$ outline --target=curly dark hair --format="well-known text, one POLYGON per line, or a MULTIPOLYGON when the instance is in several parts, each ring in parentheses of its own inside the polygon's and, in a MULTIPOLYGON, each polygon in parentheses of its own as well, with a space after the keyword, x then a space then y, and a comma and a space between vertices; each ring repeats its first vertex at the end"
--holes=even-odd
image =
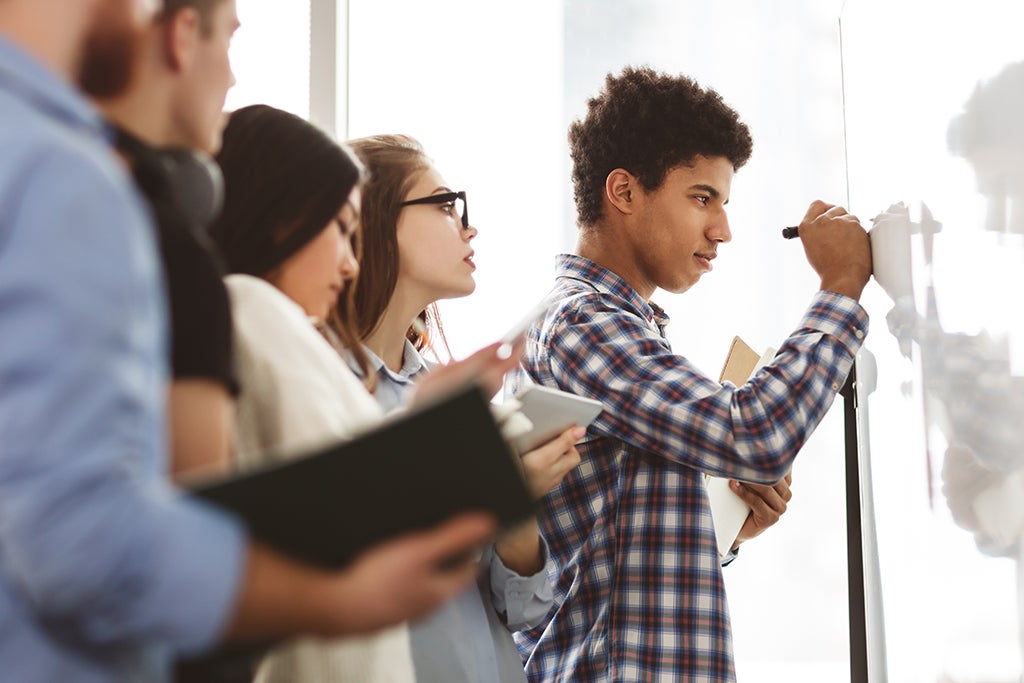
POLYGON ((608 74, 603 92, 589 100, 586 117, 571 123, 568 136, 573 166, 574 193, 579 226, 592 226, 602 218, 602 199, 607 176, 613 169, 622 168, 636 176, 644 189, 650 191, 657 189, 671 170, 691 163, 698 155, 728 157, 736 171, 745 164, 752 152, 752 139, 747 127, 714 90, 704 89, 695 81, 685 76, 660 73, 648 67, 626 67, 619 75, 608 74))

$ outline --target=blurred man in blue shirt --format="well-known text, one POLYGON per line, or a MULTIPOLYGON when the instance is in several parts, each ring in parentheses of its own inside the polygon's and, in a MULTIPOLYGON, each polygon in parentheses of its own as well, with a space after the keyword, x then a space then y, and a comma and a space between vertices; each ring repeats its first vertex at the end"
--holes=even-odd
POLYGON ((149 219, 111 155, 100 118, 61 76, 75 74, 87 45, 103 45, 90 58, 110 54, 112 76, 130 51, 132 2, 42 2, 27 11, 20 0, 0 1, 0 320, 0 568, 0 657, 11 680, 86 681, 158 676, 159 654, 143 643, 160 642, 173 649, 193 650, 209 644, 223 630, 238 588, 245 547, 243 532, 230 520, 176 498, 163 483, 161 453, 164 449, 163 396, 165 385, 164 310, 149 219))

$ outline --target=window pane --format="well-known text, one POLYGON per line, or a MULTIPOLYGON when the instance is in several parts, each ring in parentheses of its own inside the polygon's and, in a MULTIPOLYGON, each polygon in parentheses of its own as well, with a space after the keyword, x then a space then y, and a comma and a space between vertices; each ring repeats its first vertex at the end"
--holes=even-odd
POLYGON ((309 113, 309 51, 310 17, 308 0, 236 0, 241 27, 232 40, 230 56, 237 83, 229 92, 226 107, 229 111, 251 104, 268 104, 306 118, 309 113))

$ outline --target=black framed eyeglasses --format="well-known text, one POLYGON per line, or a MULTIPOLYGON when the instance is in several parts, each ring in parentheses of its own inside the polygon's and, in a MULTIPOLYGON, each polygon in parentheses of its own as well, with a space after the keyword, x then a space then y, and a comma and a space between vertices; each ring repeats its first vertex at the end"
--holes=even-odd
POLYGON ((465 191, 451 191, 427 196, 402 202, 399 206, 421 205, 425 204, 434 205, 441 205, 451 203, 455 203, 455 208, 461 218, 462 225, 464 229, 470 228, 468 217, 468 208, 465 191))

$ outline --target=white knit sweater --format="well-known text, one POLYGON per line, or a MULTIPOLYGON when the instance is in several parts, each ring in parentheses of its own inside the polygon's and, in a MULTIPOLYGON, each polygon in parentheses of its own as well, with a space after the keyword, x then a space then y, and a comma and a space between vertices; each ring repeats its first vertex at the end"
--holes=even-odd
MULTIPOLYGON (((322 443, 348 438, 380 422, 383 411, 329 343, 317 332, 301 308, 273 285, 252 276, 232 275, 224 278, 231 298, 236 369, 241 391, 238 402, 237 462, 242 469, 303 452, 322 443)), ((407 627, 403 625, 368 637, 331 640, 302 639, 278 648, 259 667, 256 683, 411 683, 415 680, 407 627)))

